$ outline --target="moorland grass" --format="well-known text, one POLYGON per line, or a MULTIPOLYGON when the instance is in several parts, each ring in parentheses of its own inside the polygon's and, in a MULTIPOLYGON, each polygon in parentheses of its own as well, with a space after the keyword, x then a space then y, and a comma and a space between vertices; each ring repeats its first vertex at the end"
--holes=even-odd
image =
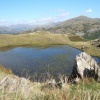
POLYGON ((100 57, 100 49, 93 46, 92 46, 90 42, 85 40, 82 38, 78 36, 74 35, 70 36, 72 35, 62 34, 53 34, 49 32, 42 31, 39 31, 35 32, 27 34, 12 35, 8 34, 0 34, 0 47, 10 47, 14 46, 12 47, 21 46, 45 46, 45 47, 49 46, 60 45, 64 45, 66 44, 81 50, 84 51, 93 56, 97 56, 100 57))
POLYGON ((62 44, 66 44, 67 43, 66 38, 64 35, 60 34, 52 34, 48 32, 37 32, 33 33, 27 34, 11 35, 5 34, 6 35, 2 34, 0 36, 0 47, 7 46, 13 46, 28 45, 34 45, 32 46, 37 45, 41 45, 39 46, 44 45, 53 45, 60 44, 58 45, 62 44))
POLYGON ((14 92, 9 92, 6 87, 6 89, 0 89, 0 100, 100 100, 100 83, 98 83, 93 80, 94 81, 90 81, 86 79, 83 81, 82 81, 78 84, 77 85, 71 84, 66 83, 64 87, 62 89, 56 88, 50 88, 46 87, 42 90, 41 88, 47 84, 43 83, 39 83, 41 84, 35 83, 33 81, 33 91, 32 93, 28 93, 29 92, 25 91, 27 94, 26 95, 19 92, 21 91, 18 90, 14 92))

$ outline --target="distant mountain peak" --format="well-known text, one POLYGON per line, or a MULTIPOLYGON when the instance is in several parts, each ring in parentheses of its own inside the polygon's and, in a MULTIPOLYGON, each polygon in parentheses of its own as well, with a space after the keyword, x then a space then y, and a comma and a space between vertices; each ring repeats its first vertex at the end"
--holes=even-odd
POLYGON ((78 18, 90 18, 88 17, 83 15, 79 15, 81 16, 78 16, 78 18))
POLYGON ((100 35, 100 18, 90 18, 86 16, 81 15, 81 16, 76 17, 62 22, 54 27, 53 26, 50 30, 49 28, 48 30, 53 33, 57 33, 58 35, 58 33, 67 34, 67 33, 76 34, 80 36, 83 36, 87 39, 94 39, 99 37, 100 35))
POLYGON ((85 21, 93 19, 86 16, 81 15, 81 16, 76 17, 71 19, 71 20, 78 21, 85 21))

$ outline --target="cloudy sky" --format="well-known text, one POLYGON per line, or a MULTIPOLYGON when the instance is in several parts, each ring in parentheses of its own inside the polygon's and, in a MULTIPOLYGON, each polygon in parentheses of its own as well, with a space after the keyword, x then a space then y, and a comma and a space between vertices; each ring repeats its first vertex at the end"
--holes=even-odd
POLYGON ((0 0, 0 25, 20 24, 44 24, 49 23, 62 21, 75 17, 82 15, 87 16, 93 18, 100 18, 100 0, 0 0))

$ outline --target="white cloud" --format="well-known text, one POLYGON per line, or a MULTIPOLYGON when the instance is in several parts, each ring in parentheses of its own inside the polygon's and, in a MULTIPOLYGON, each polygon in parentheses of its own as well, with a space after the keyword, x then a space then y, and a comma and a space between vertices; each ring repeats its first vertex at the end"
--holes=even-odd
POLYGON ((57 11, 61 12, 65 12, 65 10, 63 9, 58 9, 57 11))
POLYGON ((46 17, 48 18, 43 18, 34 20, 30 20, 29 23, 34 24, 44 24, 49 22, 53 22, 55 18, 51 17, 46 17))
POLYGON ((5 25, 18 24, 29 24, 33 25, 31 24, 38 25, 36 24, 40 25, 48 23, 57 22, 61 21, 62 20, 66 19, 66 18, 70 13, 63 9, 58 9, 51 12, 55 14, 54 15, 53 17, 51 13, 51 17, 50 15, 51 11, 50 13, 46 15, 48 17, 41 18, 41 17, 37 19, 33 19, 29 20, 25 19, 17 19, 14 21, 12 21, 0 20, 0 25, 5 25))
POLYGON ((57 22, 66 18, 70 13, 62 9, 59 9, 55 11, 58 11, 57 15, 53 17, 42 18, 38 19, 32 20, 29 21, 30 24, 44 24, 53 22, 57 22))
POLYGON ((5 20, 0 20, 1 24, 2 23, 8 22, 5 20))
POLYGON ((0 22, 6 22, 6 20, 0 20, 0 22))
POLYGON ((35 23, 37 21, 34 20, 32 20, 28 22, 32 23, 35 23))
POLYGON ((88 9, 86 12, 86 13, 90 13, 93 12, 92 9, 88 9))
POLYGON ((10 23, 10 21, 4 20, 0 20, 0 26, 4 25, 2 26, 8 26, 10 23))
POLYGON ((62 13, 58 16, 61 17, 66 17, 71 13, 63 12, 65 13, 62 13))
POLYGON ((48 18, 38 19, 41 21, 51 21, 55 18, 50 17, 48 18))
POLYGON ((57 17, 63 17, 61 18, 67 17, 70 13, 63 9, 59 9, 56 11, 60 13, 59 14, 57 17))

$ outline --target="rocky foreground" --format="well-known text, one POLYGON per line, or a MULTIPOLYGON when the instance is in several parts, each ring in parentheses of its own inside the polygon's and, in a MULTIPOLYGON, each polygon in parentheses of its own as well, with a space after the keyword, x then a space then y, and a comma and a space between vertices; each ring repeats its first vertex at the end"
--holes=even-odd
MULTIPOLYGON (((72 73, 70 77, 64 76, 60 76, 60 81, 58 82, 54 81, 56 80, 52 78, 52 79, 47 80, 47 82, 43 83, 36 82, 32 82, 28 79, 22 78, 23 77, 18 77, 14 75, 6 75, 4 78, 0 79, 0 98, 5 98, 8 100, 11 100, 11 97, 8 97, 12 94, 14 94, 13 96, 17 97, 16 96, 16 95, 20 98, 15 100, 37 100, 36 98, 40 97, 39 98, 38 100, 54 100, 51 97, 51 93, 56 99, 55 100, 70 100, 70 98, 76 98, 77 100, 81 100, 76 97, 74 97, 71 91, 71 90, 73 86, 70 84, 75 83, 79 83, 86 78, 86 79, 91 78, 94 80, 92 84, 93 86, 90 88, 92 89, 95 83, 96 84, 98 84, 96 88, 96 85, 95 86, 95 90, 97 87, 98 91, 100 88, 98 81, 99 83, 100 81, 100 67, 97 63, 91 56, 84 52, 83 52, 77 56, 76 55, 76 59, 75 57, 76 62, 75 66, 73 68, 72 73), (45 99, 45 96, 49 95, 47 96, 50 97, 49 99, 45 99), (65 94, 66 96, 64 99, 63 97, 61 94, 62 92, 64 96, 65 94), (67 93, 66 91, 67 89, 67 93), (63 99, 61 99, 62 97, 63 99), (71 96, 68 96, 69 95, 71 96), (41 98, 43 99, 40 99, 41 98)), ((93 99, 95 100, 99 100, 100 93, 96 90, 97 91, 92 90, 94 91, 93 97, 98 99, 93 99)), ((82 96, 83 100, 86 100, 91 93, 92 92, 88 92, 88 94, 88 96, 86 90, 82 90, 86 96, 87 97, 82 96)), ((80 91, 79 84, 77 89, 76 87, 77 92, 82 93, 80 91)), ((74 86, 77 87, 77 86, 78 85, 74 86)), ((75 91, 74 89, 73 91, 75 91)), ((75 95, 77 95, 76 93, 75 95)), ((1 99, 3 100, 5 99, 1 99)), ((90 83, 89 84, 90 86, 90 83)), ((91 99, 91 96, 90 97, 91 99)))

